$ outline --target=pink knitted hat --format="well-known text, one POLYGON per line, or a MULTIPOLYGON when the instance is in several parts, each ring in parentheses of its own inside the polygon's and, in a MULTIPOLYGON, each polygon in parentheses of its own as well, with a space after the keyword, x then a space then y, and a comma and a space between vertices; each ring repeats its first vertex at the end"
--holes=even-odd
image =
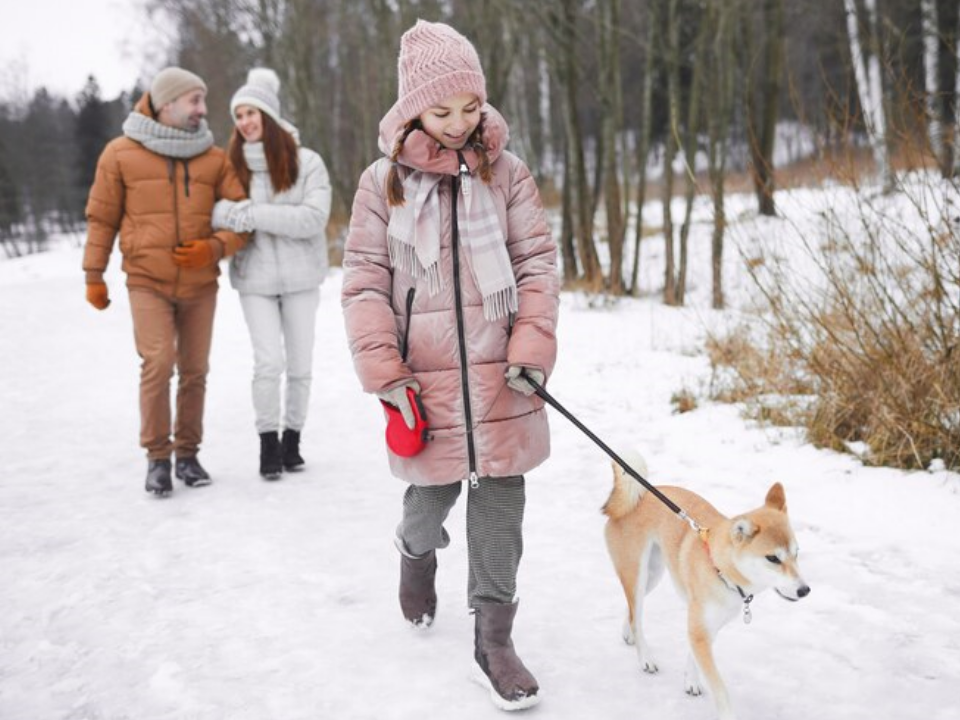
POLYGON ((467 92, 475 94, 482 105, 486 100, 485 78, 476 50, 468 39, 446 24, 418 20, 416 24, 402 35, 398 67, 398 100, 385 117, 381 125, 399 126, 417 117, 429 108, 456 94, 467 92))

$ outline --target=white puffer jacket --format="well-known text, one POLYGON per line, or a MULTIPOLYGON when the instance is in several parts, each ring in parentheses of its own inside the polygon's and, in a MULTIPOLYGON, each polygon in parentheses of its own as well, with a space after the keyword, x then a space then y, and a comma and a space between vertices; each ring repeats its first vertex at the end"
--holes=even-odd
MULTIPOLYGON (((277 295, 313 289, 323 281, 328 269, 326 229, 331 201, 331 189, 327 170, 321 156, 308 148, 299 147, 299 174, 294 186, 280 193, 274 192, 260 142, 244 145, 245 157, 252 173, 249 194, 255 231, 246 247, 232 258, 230 266, 230 284, 241 294, 277 295)), ((231 203, 221 202, 215 207, 213 226, 226 225, 231 203)))

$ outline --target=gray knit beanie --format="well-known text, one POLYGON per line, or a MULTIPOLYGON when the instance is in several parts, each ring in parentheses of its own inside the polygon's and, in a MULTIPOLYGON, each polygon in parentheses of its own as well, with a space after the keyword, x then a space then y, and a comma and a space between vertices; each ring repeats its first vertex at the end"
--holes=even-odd
POLYGON ((152 82, 150 89, 150 96, 154 109, 158 111, 166 104, 176 99, 185 93, 198 88, 206 92, 207 86, 199 76, 182 68, 171 66, 159 71, 152 82))
POLYGON ((237 90, 231 100, 230 107, 231 117, 235 116, 236 108, 242 105, 247 105, 255 107, 270 116, 277 122, 281 123, 281 109, 279 97, 280 80, 275 71, 268 68, 253 68, 248 73, 246 84, 237 90))

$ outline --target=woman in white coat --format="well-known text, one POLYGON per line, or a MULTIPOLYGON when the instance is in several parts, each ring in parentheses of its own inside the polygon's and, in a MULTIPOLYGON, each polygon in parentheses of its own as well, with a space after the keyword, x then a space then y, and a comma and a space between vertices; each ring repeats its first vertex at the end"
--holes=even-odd
POLYGON ((260 473, 266 480, 280 479, 282 471, 297 471, 305 464, 300 452, 300 435, 307 418, 319 287, 328 269, 325 231, 331 200, 329 177, 322 159, 316 152, 300 146, 297 129, 280 116, 279 79, 272 70, 257 67, 249 72, 246 84, 234 94, 230 106, 235 125, 228 149, 230 159, 249 196, 246 202, 218 202, 213 217, 213 226, 254 233, 244 250, 233 257, 230 267, 231 284, 238 292, 254 350, 253 403, 261 442, 260 473))

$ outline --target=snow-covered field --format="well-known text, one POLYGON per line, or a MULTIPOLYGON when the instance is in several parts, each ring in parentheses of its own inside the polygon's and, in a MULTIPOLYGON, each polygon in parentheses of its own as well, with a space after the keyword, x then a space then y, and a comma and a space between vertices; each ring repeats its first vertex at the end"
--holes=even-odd
MULTIPOLYGON (((0 264, 0 439, 4 472, 0 488, 0 712, 2 720, 272 720, 453 718, 467 720, 503 717, 468 678, 472 659, 472 618, 467 614, 463 501, 449 520, 453 544, 440 555, 438 619, 427 633, 406 628, 396 602, 398 559, 392 541, 404 485, 387 473, 379 404, 359 391, 344 340, 336 270, 323 287, 310 420, 303 437, 308 470, 268 485, 257 474, 258 447, 249 395, 252 354, 236 296, 224 281, 219 300, 202 456, 216 483, 158 500, 143 493, 144 458, 138 446, 138 366, 118 257, 107 276, 114 304, 101 314, 84 303, 79 249, 68 248, 0 264)), ((954 474, 865 469, 854 458, 811 448, 796 431, 759 428, 741 419, 734 407, 705 404, 691 414, 672 414, 671 394, 703 386, 710 370, 699 348, 705 330, 730 318, 706 309, 709 227, 695 229, 690 309, 668 309, 655 296, 598 307, 582 295, 564 295, 560 328, 560 359, 549 389, 559 400, 616 449, 636 445, 646 456, 653 481, 689 486, 729 514, 758 506, 773 481, 784 483, 811 596, 793 605, 767 593, 755 600, 753 624, 731 623, 717 640, 718 661, 741 719, 948 720, 956 717, 960 683, 960 532, 960 478, 954 474)), ((562 417, 552 414, 554 456, 530 476, 515 644, 542 686, 543 702, 528 715, 546 719, 706 720, 714 716, 712 701, 684 695, 684 609, 667 583, 648 602, 648 635, 662 662, 659 676, 644 675, 619 636, 625 603, 604 549, 600 509, 611 483, 607 458, 562 417)), ((646 288, 656 288, 659 244, 650 241, 644 263, 646 288)))

